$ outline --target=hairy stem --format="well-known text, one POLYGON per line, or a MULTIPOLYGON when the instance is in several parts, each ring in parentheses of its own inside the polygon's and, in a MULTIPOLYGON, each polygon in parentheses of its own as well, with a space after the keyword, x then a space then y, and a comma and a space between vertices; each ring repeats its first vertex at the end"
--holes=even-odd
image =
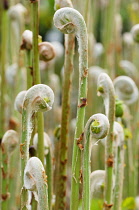
POLYGON ((52 202, 53 188, 53 168, 52 159, 51 148, 49 148, 49 151, 47 155, 46 156, 46 170, 48 186, 48 198, 49 210, 53 209, 52 208, 52 202))

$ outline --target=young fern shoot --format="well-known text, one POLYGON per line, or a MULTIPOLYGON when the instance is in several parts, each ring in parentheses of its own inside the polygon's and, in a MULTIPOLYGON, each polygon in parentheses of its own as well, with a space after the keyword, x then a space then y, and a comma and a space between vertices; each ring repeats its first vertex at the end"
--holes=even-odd
POLYGON ((73 150, 72 167, 72 176, 71 197, 71 204, 70 208, 73 210, 77 210, 78 209, 79 199, 80 172, 81 160, 81 150, 83 149, 82 144, 82 135, 84 127, 84 123, 85 109, 87 102, 87 86, 88 64, 88 49, 87 32, 86 25, 82 16, 78 11, 72 8, 65 7, 58 10, 56 12, 54 16, 54 25, 62 32, 66 34, 75 33, 76 36, 78 41, 79 47, 79 90, 78 99, 77 118, 75 134, 73 150))
POLYGON ((114 87, 112 82, 110 78, 106 73, 102 73, 98 78, 98 94, 102 96, 104 100, 105 110, 106 116, 108 117, 110 125, 110 128, 106 139, 105 148, 105 169, 106 173, 105 180, 104 199, 104 208, 105 210, 109 209, 113 206, 112 202, 113 184, 113 165, 114 161, 113 152, 113 143, 114 137, 113 130, 115 115, 115 96, 114 87))
POLYGON ((103 185, 104 187, 105 177, 105 170, 97 170, 93 171, 90 175, 90 197, 91 201, 94 197, 94 199, 101 199, 105 196, 103 196, 104 192, 104 189, 103 185))
POLYGON ((27 89, 28 89, 32 86, 33 82, 32 68, 32 64, 31 60, 32 58, 31 54, 33 34, 32 31, 28 30, 25 30, 22 35, 22 43, 20 47, 21 50, 25 50, 26 52, 25 51, 26 55, 26 67, 27 71, 26 75, 28 76, 26 76, 27 80, 27 89))
POLYGON ((28 90, 25 95, 23 104, 22 117, 22 142, 20 146, 21 158, 21 163, 22 161, 21 167, 22 171, 21 172, 23 177, 23 175, 25 166, 29 158, 29 147, 31 136, 33 129, 33 123, 32 119, 34 114, 37 112, 42 112, 49 111, 52 107, 54 100, 54 95, 52 90, 49 86, 41 84, 37 84, 39 85, 35 85, 28 90))
POLYGON ((24 186, 27 190, 32 191, 37 191, 37 195, 38 205, 39 210, 48 210, 48 202, 47 181, 47 177, 45 173, 45 169, 44 169, 43 165, 39 159, 40 158, 34 157, 33 157, 28 160, 28 161, 24 171, 24 186))
POLYGON ((83 197, 82 204, 83 210, 89 210, 90 208, 90 138, 95 138, 96 140, 104 138, 108 133, 109 127, 109 123, 108 119, 105 115, 101 114, 96 114, 92 116, 91 116, 87 123, 85 127, 84 136, 84 141, 83 160, 83 197))

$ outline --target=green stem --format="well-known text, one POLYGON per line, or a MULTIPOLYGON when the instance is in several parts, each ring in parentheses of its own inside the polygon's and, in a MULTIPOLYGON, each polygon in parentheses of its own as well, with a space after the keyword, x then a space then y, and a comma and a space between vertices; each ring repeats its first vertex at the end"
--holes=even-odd
POLYGON ((6 91, 5 73, 6 62, 7 58, 6 59, 7 49, 7 37, 8 23, 7 14, 7 10, 4 10, 3 8, 2 15, 2 34, 1 51, 1 86, 0 90, 1 88, 0 101, 0 137, 1 139, 4 133, 5 127, 5 99, 4 99, 6 91))
MULTIPOLYGON (((1 74, 0 91, 0 140, 1 142, 4 133, 5 127, 5 98, 4 100, 6 90, 5 73, 6 56, 7 40, 7 26, 8 22, 7 17, 7 11, 4 7, 3 9, 3 3, 1 3, 1 9, 2 13, 1 13, 2 18, 1 23, 1 39, 2 37, 1 44, 1 74)), ((0 146, 0 195, 3 195, 2 194, 2 150, 0 146)), ((1 208, 2 199, 1 196, 0 197, 0 210, 1 208)))
POLYGON ((37 112, 37 118, 38 122, 37 120, 38 128, 37 126, 38 132, 38 137, 39 141, 38 148, 38 157, 44 165, 44 134, 43 136, 44 130, 44 120, 43 113, 39 112, 38 114, 37 112))
POLYGON ((90 208, 90 171, 91 173, 90 168, 90 129, 91 121, 88 127, 87 133, 85 134, 86 136, 86 141, 84 146, 83 163, 83 197, 82 202, 83 210, 89 210, 90 208))
POLYGON ((114 196, 115 194, 114 201, 114 205, 113 209, 115 210, 119 210, 121 206, 122 200, 123 183, 124 175, 124 150, 123 146, 125 145, 121 145, 121 149, 120 147, 116 148, 118 149, 117 160, 117 169, 116 174, 115 185, 114 196))
POLYGON ((64 209, 66 204, 66 187, 67 181, 66 183, 67 175, 67 160, 68 142, 68 138, 69 122, 70 102, 71 81, 71 79, 73 68, 73 59, 74 43, 75 37, 72 33, 71 35, 65 35, 65 55, 64 74, 64 78, 62 92, 62 116, 61 125, 60 144, 59 163, 58 181, 56 197, 56 209, 64 209))
MULTIPOLYGON (((115 111, 114 113, 114 107, 113 107, 112 107, 111 111, 109 113, 108 117, 110 124, 110 128, 109 133, 106 140, 105 157, 105 162, 106 178, 105 189, 104 193, 105 199, 104 197, 105 201, 105 205, 106 203, 105 209, 109 209, 107 208, 108 206, 106 205, 111 205, 112 203, 113 186, 113 142, 114 138, 113 131, 114 115, 115 111)), ((112 106, 114 106, 115 101, 113 97, 113 100, 111 104, 112 106)))
POLYGON ((9 181, 8 172, 8 168, 9 162, 7 154, 3 153, 2 158, 2 163, 3 161, 2 166, 2 176, 3 174, 2 181, 2 199, 3 197, 2 205, 2 209, 7 209, 7 201, 9 197, 8 187, 9 181))
POLYGON ((32 78, 33 80, 32 75, 32 67, 31 56, 31 52, 32 51, 28 50, 26 52, 26 62, 27 76, 27 88, 28 90, 31 86, 32 88, 32 78))
MULTIPOLYGON (((0 144, 0 194, 2 194, 2 154, 1 141, 0 144)), ((1 208, 2 198, 0 195, 0 210, 1 208)))
POLYGON ((110 78, 107 74, 103 73, 99 75, 98 82, 98 90, 104 99, 105 107, 105 112, 107 117, 108 117, 110 125, 109 132, 106 139, 105 150, 105 166, 106 176, 105 180, 104 199, 104 210, 111 209, 112 205, 113 189, 113 165, 114 161, 113 146, 114 137, 113 130, 115 115, 115 98, 114 87, 112 82, 110 78))
POLYGON ((17 202, 16 198, 18 197, 18 193, 20 188, 20 185, 21 181, 20 183, 21 178, 19 176, 17 179, 17 174, 21 173, 20 172, 20 161, 19 163, 20 156, 19 145, 14 152, 15 153, 11 156, 10 161, 9 178, 9 185, 10 199, 8 201, 8 209, 13 209, 15 205, 19 207, 16 202, 17 202), (16 165, 14 164, 17 163, 16 165))
POLYGON ((53 171, 52 158, 51 149, 50 147, 48 154, 46 156, 46 171, 48 183, 48 198, 49 210, 53 209, 52 208, 52 202, 53 188, 53 171))
MULTIPOLYGON (((33 50, 32 54, 33 62, 33 84, 40 84, 41 82, 39 66, 39 60, 38 43, 39 27, 39 23, 38 6, 38 1, 36 1, 32 3, 32 18, 33 24, 32 28, 33 34, 33 50)), ((38 123, 37 121, 38 129, 37 128, 38 134, 39 144, 38 151, 38 157, 44 165, 44 140, 43 136, 44 130, 44 124, 43 113, 38 113, 37 117, 38 123)))
MULTIPOLYGON (((114 66, 114 63, 112 61, 114 54, 114 49, 113 42, 114 44, 113 36, 114 30, 113 32, 114 26, 115 8, 115 0, 110 0, 106 6, 104 7, 106 7, 102 13, 103 13, 102 18, 103 26, 102 41, 105 51, 103 59, 104 59, 103 61, 104 63, 103 68, 107 68, 110 73, 110 70, 113 70, 114 66)), ((113 77, 112 73, 111 74, 113 77)))
POLYGON ((117 210, 121 209, 122 199, 123 186, 124 174, 124 141, 124 134, 123 127, 121 125, 121 119, 120 121, 119 119, 120 123, 117 122, 114 123, 115 141, 115 158, 116 156, 114 171, 115 169, 115 180, 114 193, 114 197, 113 202, 114 200, 114 205, 113 209, 116 210, 117 210))

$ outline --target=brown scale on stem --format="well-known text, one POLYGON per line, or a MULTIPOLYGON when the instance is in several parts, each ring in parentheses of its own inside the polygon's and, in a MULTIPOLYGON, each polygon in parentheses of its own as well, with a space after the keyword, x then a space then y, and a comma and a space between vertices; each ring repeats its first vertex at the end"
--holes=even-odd
POLYGON ((65 175, 63 175, 62 178, 65 182, 67 180, 67 176, 65 175))
POLYGON ((31 76, 33 76, 33 67, 31 66, 29 66, 31 76))
POLYGON ((60 163, 63 165, 65 165, 67 163, 67 159, 66 158, 63 162, 61 159, 60 163))
POLYGON ((39 1, 37 0, 30 0, 31 3, 35 3, 39 1))
POLYGON ((114 204, 108 204, 104 203, 103 205, 105 208, 106 209, 111 209, 113 205, 114 204))
POLYGON ((21 143, 20 145, 20 149, 21 157, 23 158, 25 153, 23 149, 23 148, 25 145, 25 143, 21 143))
POLYGON ((77 106, 80 108, 85 107, 87 104, 87 98, 80 98, 81 102, 82 103, 77 106))
POLYGON ((84 147, 83 146, 81 142, 82 142, 84 134, 84 131, 77 140, 77 145, 81 151, 82 150, 83 150, 84 147))
POLYGON ((88 69, 85 69, 83 73, 83 77, 87 77, 88 75, 88 69))
POLYGON ((3 2, 3 6, 4 10, 8 10, 9 8, 9 4, 8 0, 4 0, 3 2))
POLYGON ((7 173, 5 172, 3 166, 2 168, 2 175, 3 179, 6 179, 7 177, 7 173))
POLYGON ((6 194, 2 194, 1 196, 3 201, 8 199, 10 195, 8 192, 6 194))
POLYGON ((81 168, 80 170, 80 177, 79 175, 80 184, 84 183, 83 182, 83 176, 81 168))
POLYGON ((107 162, 106 162, 108 167, 113 167, 114 161, 114 157, 111 155, 110 155, 107 160, 107 162))
POLYGON ((46 176, 45 171, 42 171, 42 176, 45 183, 47 183, 47 174, 46 176))

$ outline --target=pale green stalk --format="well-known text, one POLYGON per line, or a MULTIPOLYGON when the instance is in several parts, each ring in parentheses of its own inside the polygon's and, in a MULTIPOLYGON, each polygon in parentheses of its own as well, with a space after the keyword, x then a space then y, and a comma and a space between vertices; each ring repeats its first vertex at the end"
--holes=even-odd
POLYGON ((9 184, 8 174, 9 162, 7 154, 2 154, 2 209, 7 209, 7 201, 9 198, 8 186, 9 184))
MULTIPOLYGON (((0 140, 1 142, 4 133, 5 127, 5 98, 4 100, 6 90, 5 75, 6 56, 7 44, 7 32, 8 28, 7 9, 9 8, 5 7, 5 9, 3 3, 1 3, 1 15, 2 18, 1 23, 1 74, 0 91, 1 92, 0 95, 0 140)), ((2 195, 2 150, 0 146, 0 194, 1 196, 2 195)), ((2 200, 1 197, 0 195, 0 208, 1 208, 1 204, 2 200)))
POLYGON ((2 24, 1 28, 2 32, 1 37, 2 37, 1 44, 1 86, 0 90, 1 88, 0 101, 0 137, 1 139, 4 133, 5 127, 5 120, 6 122, 5 115, 5 98, 4 100, 6 89, 5 74, 5 70, 7 58, 6 56, 7 54, 7 38, 8 26, 7 9, 8 8, 3 8, 2 13, 2 21, 1 25, 2 24))
POLYGON ((21 188, 20 184, 21 182, 21 178, 19 175, 17 178, 17 174, 20 174, 20 164, 19 160, 20 156, 19 145, 18 145, 11 159, 10 159, 9 176, 9 187, 10 197, 8 201, 8 209, 13 209, 15 205, 19 207, 19 202, 17 202, 17 200, 19 201, 19 189, 21 188), (18 163, 15 166, 15 164, 17 161, 18 163))
POLYGON ((32 79, 33 74, 32 69, 32 65, 31 58, 32 58, 31 54, 31 50, 27 50, 26 53, 26 61, 27 75, 27 88, 28 90, 31 86, 32 87, 33 82, 32 79))
POLYGON ((92 116, 91 116, 87 123, 85 127, 84 136, 84 141, 83 160, 83 190, 82 209, 85 210, 90 210, 90 161, 91 149, 90 138, 95 138, 95 140, 100 139, 106 137, 109 128, 109 124, 108 120, 106 116, 102 114, 96 114, 92 116))
POLYGON ((116 159, 115 166, 116 164, 115 179, 114 196, 114 205, 113 209, 115 210, 119 210, 121 209, 122 199, 123 186, 124 176, 124 144, 124 134, 122 126, 117 122, 114 123, 115 138, 116 150, 117 150, 116 159))
POLYGON ((46 156, 46 172, 47 176, 48 190, 48 198, 49 210, 53 209, 52 208, 52 203, 53 189, 53 170, 52 157, 51 148, 49 148, 49 151, 47 155, 46 156))
POLYGON ((112 205, 113 191, 113 172, 114 156, 113 145, 114 135, 113 130, 115 115, 115 98, 114 87, 112 82, 110 78, 107 74, 103 73, 99 75, 98 82, 98 93, 103 96, 105 107, 105 113, 109 120, 110 126, 109 132, 106 139, 105 148, 105 167, 106 175, 105 180, 104 199, 104 208, 105 210, 110 209, 112 208, 113 204, 112 205))
POLYGON ((104 51, 103 64, 103 68, 104 68, 108 69, 109 73, 114 77, 114 73, 116 73, 112 70, 114 70, 114 61, 113 63, 114 57, 114 41, 113 37, 114 33, 114 22, 115 14, 116 4, 116 0, 109 0, 105 5, 102 11, 102 24, 103 22, 102 29, 102 42, 104 47, 105 53, 104 51))
POLYGON ((88 52, 87 33, 86 26, 84 21, 83 18, 79 12, 74 9, 70 8, 64 8, 57 10, 54 16, 54 23, 56 27, 60 30, 65 33, 76 33, 77 38, 79 45, 79 92, 78 99, 77 118, 75 134, 73 150, 72 167, 72 176, 71 197, 71 204, 70 208, 73 210, 77 210, 78 209, 79 199, 79 190, 80 182, 81 156, 81 150, 83 149, 82 145, 82 141, 84 125, 85 110, 87 99, 87 88, 88 62, 88 52))
MULTIPOLYGON (((33 26, 32 24, 33 40, 33 49, 32 53, 33 67, 33 84, 40 84, 41 82, 39 66, 39 59, 38 44, 39 26, 39 13, 38 15, 39 2, 37 1, 35 1, 31 3, 32 9, 32 18, 33 26)), ((44 129, 44 118, 42 113, 38 113, 37 116, 37 129, 39 141, 38 148, 38 156, 42 163, 44 164, 44 141, 43 137, 44 129)))

